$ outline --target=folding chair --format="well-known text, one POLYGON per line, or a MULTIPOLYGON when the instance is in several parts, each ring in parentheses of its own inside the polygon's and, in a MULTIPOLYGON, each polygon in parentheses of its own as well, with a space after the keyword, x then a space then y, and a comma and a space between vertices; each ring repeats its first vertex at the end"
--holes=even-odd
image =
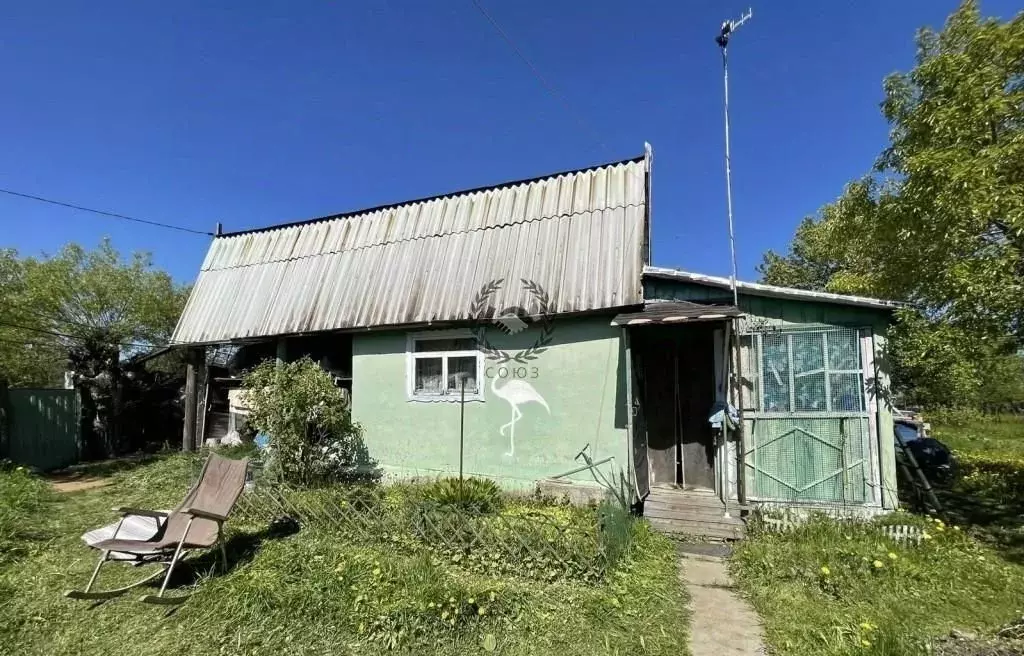
POLYGON ((178 507, 170 513, 123 507, 113 509, 123 515, 112 537, 90 545, 102 552, 99 560, 85 589, 81 591, 71 590, 64 592, 67 598, 100 600, 117 597, 164 574, 164 580, 157 595, 145 595, 139 599, 145 603, 163 604, 179 604, 187 599, 189 595, 163 596, 177 564, 188 550, 219 548, 223 567, 227 569, 227 557, 223 539, 223 525, 244 488, 248 459, 233 460, 212 453, 205 463, 198 480, 178 507), (130 585, 108 591, 93 591, 92 588, 104 563, 111 559, 112 553, 132 564, 162 564, 162 569, 130 585), (151 517, 163 522, 156 534, 148 540, 118 539, 117 534, 126 518, 132 516, 151 517))

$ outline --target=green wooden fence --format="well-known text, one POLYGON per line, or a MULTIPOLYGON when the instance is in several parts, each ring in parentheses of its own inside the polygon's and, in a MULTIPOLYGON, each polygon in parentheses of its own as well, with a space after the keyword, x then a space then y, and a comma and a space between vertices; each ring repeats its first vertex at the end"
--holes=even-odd
POLYGON ((3 412, 2 441, 0 445, 0 458, 7 458, 18 464, 35 467, 45 471, 67 466, 78 462, 81 447, 79 398, 76 390, 52 389, 0 389, 0 408, 3 412))

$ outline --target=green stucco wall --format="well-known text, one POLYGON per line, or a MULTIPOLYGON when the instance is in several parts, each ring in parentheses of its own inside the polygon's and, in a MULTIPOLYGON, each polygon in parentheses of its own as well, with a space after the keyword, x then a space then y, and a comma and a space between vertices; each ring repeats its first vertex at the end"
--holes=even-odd
MULTIPOLYGON (((877 390, 873 397, 876 418, 877 438, 873 451, 878 460, 879 481, 872 483, 877 489, 871 489, 869 496, 886 508, 895 508, 897 504, 895 459, 892 408, 888 400, 889 376, 884 363, 885 334, 892 316, 888 311, 804 300, 783 299, 746 294, 741 291, 738 304, 745 315, 740 323, 740 332, 753 332, 769 329, 793 330, 829 326, 837 326, 870 330, 874 352, 874 379, 869 386, 869 394, 877 390)), ((649 277, 644 280, 645 298, 731 304, 732 300, 730 291, 696 283, 649 277)), ((731 463, 730 477, 735 485, 735 463, 731 463)))
MULTIPOLYGON (((626 416, 624 356, 620 329, 610 326, 610 316, 555 319, 549 346, 527 365, 512 363, 503 366, 520 368, 519 374, 546 400, 550 413, 535 401, 521 405, 522 417, 515 425, 515 454, 509 457, 510 437, 499 434, 500 427, 512 418, 511 405, 490 389, 498 366, 485 359, 484 400, 465 403, 465 473, 494 478, 508 488, 531 489, 537 480, 566 472, 584 463, 573 459, 588 443, 594 461, 613 456, 615 461, 600 467, 605 476, 616 481, 630 472, 626 416)), ((460 403, 411 401, 407 397, 407 331, 356 334, 353 338, 353 418, 363 426, 367 448, 389 476, 435 476, 458 472, 460 403)), ((514 336, 506 336, 495 328, 488 329, 487 339, 495 347, 513 353, 533 345, 541 332, 539 327, 532 327, 514 336)), ((585 472, 571 477, 576 481, 593 483, 594 477, 585 472)), ((510 379, 497 379, 499 388, 510 379)))

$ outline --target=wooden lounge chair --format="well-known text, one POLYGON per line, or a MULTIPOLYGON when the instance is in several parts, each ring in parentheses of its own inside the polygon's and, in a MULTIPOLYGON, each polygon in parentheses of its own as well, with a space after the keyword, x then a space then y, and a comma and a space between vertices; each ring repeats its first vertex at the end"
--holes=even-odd
POLYGON ((170 513, 123 507, 113 509, 123 515, 117 530, 128 516, 151 517, 162 523, 159 531, 149 540, 118 539, 116 529, 112 538, 91 545, 103 552, 84 591, 71 590, 64 593, 67 598, 100 600, 116 597, 164 574, 164 579, 158 594, 140 597, 143 602, 159 604, 179 604, 189 595, 164 597, 165 590, 176 566, 185 551, 219 547, 223 567, 227 568, 227 558, 223 540, 223 525, 244 487, 248 459, 234 460, 211 454, 205 463, 197 483, 188 493, 178 508, 170 513), (162 565, 162 569, 130 585, 107 591, 92 591, 102 565, 110 559, 112 554, 129 557, 129 562, 136 564, 156 563, 162 565))

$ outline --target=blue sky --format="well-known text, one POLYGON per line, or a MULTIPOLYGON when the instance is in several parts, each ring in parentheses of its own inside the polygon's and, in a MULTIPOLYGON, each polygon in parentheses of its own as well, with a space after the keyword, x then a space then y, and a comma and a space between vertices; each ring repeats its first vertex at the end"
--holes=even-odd
MULTIPOLYGON (((83 2, 7 3, 0 19, 0 187, 208 231, 220 220, 229 231, 291 221, 638 156, 648 140, 655 150, 653 217, 654 264, 727 274, 720 54, 713 40, 722 19, 739 17, 748 2, 671 3, 480 1, 572 107, 572 114, 548 92, 469 1, 283 2, 83 2)), ((754 19, 737 34, 730 49, 735 215, 741 277, 751 278, 766 248, 783 249, 800 219, 836 197, 846 182, 866 172, 885 142, 887 129, 878 109, 884 75, 913 66, 913 32, 922 25, 939 26, 956 4, 953 0, 867 0, 832 2, 796 0, 754 4, 754 19)), ((69 240, 92 245, 107 235, 121 251, 146 250, 181 282, 194 279, 209 239, 0 196, 0 245, 29 254, 54 251, 69 240)), ((1008 18, 1018 6, 1011 0, 986 0, 982 12, 1008 18)))

